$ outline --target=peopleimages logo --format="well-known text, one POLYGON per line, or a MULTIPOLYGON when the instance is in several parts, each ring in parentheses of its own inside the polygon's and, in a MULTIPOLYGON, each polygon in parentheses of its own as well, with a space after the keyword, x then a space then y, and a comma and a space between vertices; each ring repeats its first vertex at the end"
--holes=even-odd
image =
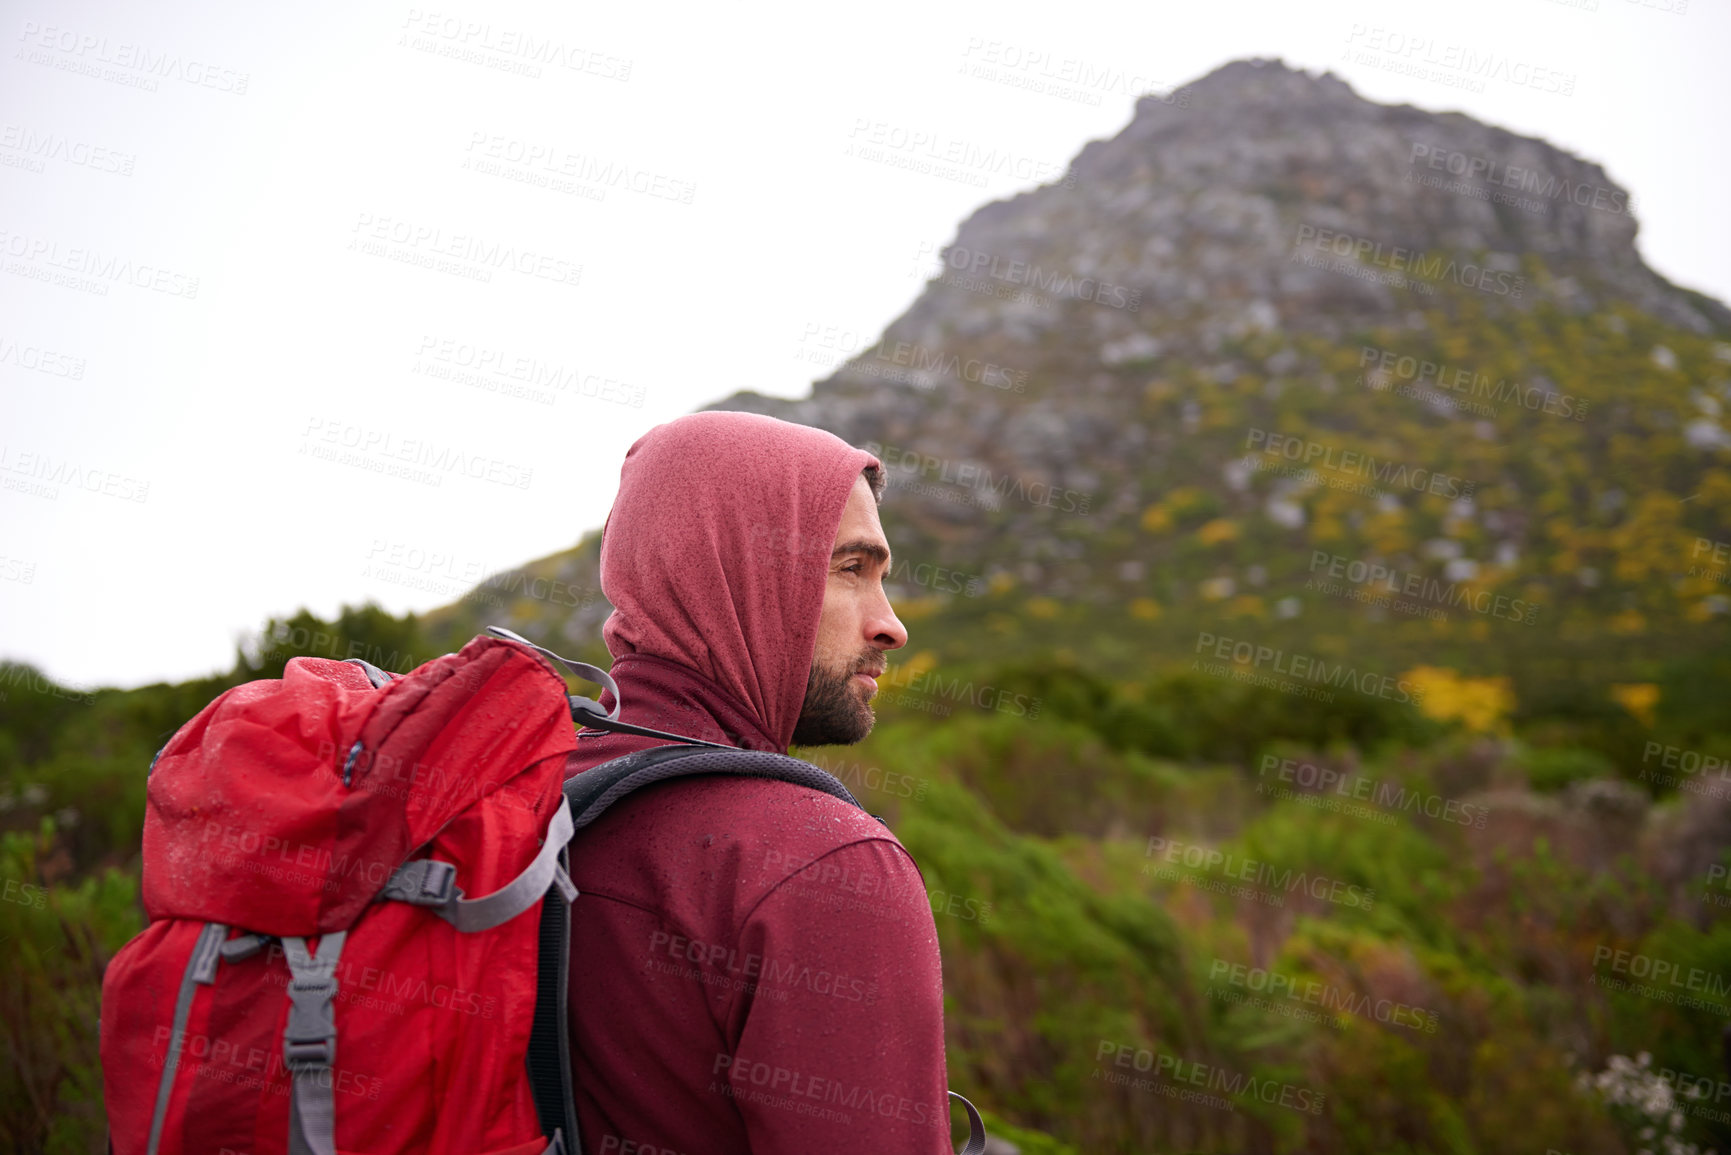
POLYGON ((325 879, 324 890, 340 890, 346 880, 357 877, 372 888, 383 887, 396 868, 394 862, 333 852, 328 846, 291 840, 213 818, 206 820, 202 840, 202 855, 218 857, 225 868, 238 870, 253 869, 245 863, 254 862, 280 868, 289 875, 308 882, 325 879))
POLYGON ((885 468, 889 485, 904 484, 916 480, 932 480, 1002 498, 1013 498, 1037 505, 1083 514, 1089 513, 1093 495, 1038 482, 1030 483, 1009 474, 996 475, 987 467, 970 463, 958 464, 909 449, 867 441, 859 447, 878 458, 885 468))
POLYGON ((1498 81, 1551 94, 1572 95, 1578 75, 1540 66, 1472 45, 1437 41, 1429 36, 1381 26, 1353 23, 1347 41, 1347 55, 1357 63, 1474 92, 1485 92, 1487 81, 1498 81))
MULTIPOLYGON (((1489 811, 1485 806, 1465 803, 1415 789, 1394 781, 1374 779, 1271 754, 1264 754, 1258 772, 1260 778, 1272 776, 1279 782, 1294 784, 1307 793, 1332 794, 1345 799, 1367 801, 1385 810, 1422 813, 1431 818, 1477 829, 1485 828, 1489 811)), ((1259 782, 1258 793, 1264 793, 1264 784, 1259 782)))
POLYGON ((1032 48, 1010 42, 970 37, 963 54, 962 74, 1098 107, 1104 94, 1140 99, 1149 97, 1187 110, 1192 106, 1189 91, 1173 91, 1171 86, 1138 72, 1053 53, 1044 47, 1032 48))
POLYGON ((83 380, 86 368, 85 359, 31 345, 22 345, 16 340, 0 336, 0 365, 9 364, 18 368, 74 380, 83 380))
POLYGON ((892 343, 886 338, 870 350, 871 360, 860 358, 848 367, 851 373, 879 377, 929 389, 938 378, 949 378, 1020 394, 1026 392, 1028 373, 971 357, 964 359, 959 354, 929 347, 916 342, 897 341, 892 343))
MULTIPOLYGON (((1473 370, 1432 361, 1369 345, 1361 346, 1360 368, 1372 367, 1368 378, 1359 378, 1378 392, 1389 388, 1393 380, 1409 382, 1418 390, 1460 393, 1471 397, 1500 402, 1513 401, 1529 410, 1584 421, 1589 402, 1574 395, 1500 378, 1494 382, 1488 377, 1473 370)), ((1470 411, 1483 416, 1494 416, 1495 410, 1485 406, 1472 406, 1470 411)), ((1458 408, 1468 408, 1448 398, 1458 408)))
POLYGON ((1656 741, 1646 741, 1643 753, 1643 765, 1656 758, 1665 769, 1681 771, 1685 774, 1708 773, 1716 771, 1721 779, 1731 778, 1731 757, 1718 756, 1696 750, 1663 744, 1656 741))
POLYGON ((1318 466, 1344 474, 1368 479, 1391 487, 1452 498, 1472 499, 1477 483, 1425 468, 1411 468, 1402 463, 1353 450, 1340 450, 1336 447, 1294 436, 1253 428, 1247 430, 1246 449, 1257 448, 1267 455, 1279 456, 1306 466, 1318 466))
POLYGON ((645 401, 646 387, 583 371, 582 367, 480 344, 429 335, 422 337, 411 372, 493 392, 551 405, 555 400, 555 391, 641 409, 645 401))
POLYGON ((1013 692, 1009 689, 985 684, 976 685, 974 681, 957 676, 945 678, 940 672, 911 663, 890 665, 879 681, 881 690, 897 689, 905 691, 904 697, 924 698, 953 703, 965 702, 979 709, 1037 720, 1043 707, 1043 699, 1013 692))
POLYGON ((1326 579, 1343 579, 1351 585, 1385 589, 1389 593, 1427 601, 1434 606, 1464 607, 1479 615, 1529 624, 1535 623, 1539 606, 1521 599, 1514 599, 1460 582, 1446 582, 1376 562, 1368 562, 1313 549, 1309 577, 1304 588, 1335 594, 1326 579))
POLYGON ((1368 994, 1356 994, 1319 981, 1303 979, 1276 971, 1234 963, 1217 957, 1211 960, 1208 978, 1211 983, 1220 979, 1232 986, 1274 999, 1279 998, 1319 1006, 1326 1012, 1348 1013, 1368 1020, 1430 1034, 1437 1034, 1439 1019, 1435 1013, 1424 1008, 1387 999, 1374 999, 1368 994))
POLYGON ((1407 181, 1412 182, 1416 179, 1412 169, 1423 167, 1473 181, 1515 189, 1554 201, 1561 198, 1579 206, 1620 215, 1634 215, 1634 198, 1620 189, 1559 178, 1543 171, 1425 143, 1412 142, 1407 181))
POLYGON ((1091 276, 1077 276, 1074 272, 1044 268, 1036 263, 1020 259, 1006 259, 998 255, 957 245, 943 247, 940 257, 949 269, 965 275, 986 277, 1012 285, 1024 286, 1063 299, 1074 299, 1132 312, 1139 311, 1142 290, 1128 288, 1091 276))
POLYGON ((1294 260, 1308 243, 1315 250, 1387 270, 1392 273, 1419 278, 1428 281, 1446 281, 1494 295, 1520 299, 1524 293, 1525 278, 1470 262, 1463 263, 1447 258, 1307 224, 1300 224, 1294 244, 1294 260))
MULTIPOLYGON (((1247 1096, 1269 1105, 1277 1105, 1303 1113, 1320 1114, 1327 1096, 1308 1088, 1244 1074, 1227 1068, 1109 1040, 1099 1040, 1094 1061, 1141 1072, 1152 1072, 1155 1077, 1216 1091, 1232 1096, 1247 1096)), ((1093 1078, 1124 1084, 1097 1067, 1093 1078)))
MULTIPOLYGON (((1218 874, 1228 879, 1248 883, 1287 895, 1302 892, 1313 898, 1345 906, 1371 909, 1374 903, 1375 888, 1364 888, 1322 875, 1279 868, 1268 862, 1246 858, 1218 849, 1156 836, 1149 836, 1144 856, 1159 859, 1165 863, 1218 874)), ((1143 873, 1152 873, 1145 865, 1143 873)))
POLYGON ((557 144, 519 139, 485 131, 474 131, 471 136, 463 166, 488 175, 504 175, 556 191, 575 191, 575 186, 590 185, 604 196, 608 189, 621 189, 651 198, 691 204, 697 187, 694 182, 634 167, 628 164, 583 153, 574 153, 557 144))
POLYGON ((1194 653, 1211 652, 1214 658, 1259 671, 1265 666, 1275 674, 1305 682, 1319 682, 1400 703, 1417 705, 1422 701, 1423 689, 1403 679, 1396 679, 1311 656, 1199 631, 1194 653))
MULTIPOLYGON (((726 1081, 719 1087, 713 1081, 710 1088, 768 1105, 779 1106, 810 1115, 815 1104, 865 1112, 919 1126, 949 1129, 949 1110, 907 1098, 894 1091, 883 1091, 740 1056, 717 1053, 711 1075, 726 1081), (777 1096, 773 1099, 750 1099, 748 1091, 777 1096)), ((845 1115, 839 1121, 849 1121, 845 1115)))
MULTIPOLYGON (((150 1065, 160 1072, 172 1052, 182 1069, 190 1068, 192 1078, 222 1083, 273 1096, 286 1096, 297 1077, 303 1077, 314 1085, 332 1092, 378 1101, 384 1088, 384 1078, 337 1065, 294 1071, 288 1068, 282 1043, 271 1046, 257 1046, 252 1039, 238 1040, 201 1033, 183 1033, 178 1036, 170 1025, 158 1025, 153 1032, 150 1065)), ((253 1155, 225 1147, 219 1149, 219 1155, 253 1155)))
POLYGON ((24 491, 41 491, 34 494, 57 500, 59 486, 117 498, 121 500, 142 503, 148 499, 150 483, 109 471, 93 469, 64 458, 57 460, 49 454, 33 451, 17 452, 13 446, 0 444, 0 475, 14 474, 48 484, 33 486, 10 477, 0 477, 3 488, 24 491))
MULTIPOLYGON (((812 967, 797 960, 742 951, 737 947, 709 943, 664 931, 655 931, 649 947, 652 958, 664 954, 674 963, 688 963, 702 970, 697 973, 672 971, 709 986, 719 986, 741 992, 758 992, 766 985, 782 988, 801 988, 811 994, 867 1005, 875 1003, 878 983, 865 978, 812 967)), ((787 1001, 779 990, 770 994, 777 1001, 787 1001)))
POLYGON ((159 265, 137 262, 115 253, 84 247, 62 247, 57 240, 0 229, 0 255, 20 259, 26 263, 7 266, 7 272, 106 296, 110 284, 125 284, 174 297, 191 300, 197 298, 200 284, 198 277, 159 265))
POLYGON ((491 240, 474 234, 448 232, 443 229, 362 211, 352 229, 348 249, 438 271, 451 272, 477 280, 490 281, 493 270, 510 271, 552 283, 573 286, 580 284, 584 265, 550 254, 491 240))
POLYGON ((411 6, 404 17, 398 45, 537 79, 541 74, 541 65, 619 82, 629 82, 634 61, 522 29, 465 19, 447 12, 427 12, 411 6))
POLYGON ((651 1142, 623 1138, 614 1134, 603 1135, 599 1150, 602 1155, 675 1155, 685 1155, 672 1148, 663 1148, 651 1142))
POLYGON ((47 888, 30 883, 23 883, 11 878, 6 878, 0 889, 0 900, 38 910, 45 909, 47 888))
POLYGON ((833 760, 821 754, 814 754, 806 759, 852 789, 864 789, 890 796, 923 801, 929 784, 926 779, 913 777, 901 772, 886 771, 876 766, 866 766, 862 763, 833 760))
POLYGON ((1725 569, 1714 570, 1706 569, 1695 563, 1705 554, 1709 557, 1709 565, 1722 567, 1731 564, 1731 542, 1724 542, 1706 538, 1697 537, 1692 548, 1689 576, 1706 576, 1715 581, 1727 584, 1727 573, 1725 569))
POLYGON ((849 143, 843 155, 983 187, 989 176, 1006 177, 1020 181, 1049 182, 1074 188, 1075 174, 1068 166, 949 136, 942 133, 863 117, 856 118, 848 136, 849 143))
POLYGON ((124 176, 132 175, 136 162, 136 155, 60 135, 51 131, 39 132, 31 128, 13 123, 7 123, 0 127, 0 151, 18 152, 33 163, 32 171, 43 171, 42 161, 57 160, 72 166, 124 176))
POLYGON ((533 468, 472 454, 458 448, 414 438, 401 438, 393 431, 367 428, 337 419, 310 417, 303 433, 302 454, 333 461, 438 484, 449 474, 526 490, 532 482, 533 468))
MULTIPOLYGON (((1599 944, 1594 950, 1593 965, 1596 972, 1608 961, 1611 972, 1691 992, 1700 992, 1718 1000, 1731 996, 1731 981, 1723 975, 1694 966, 1687 967, 1672 961, 1640 953, 1615 949, 1599 944)), ((1596 973, 1594 981, 1600 985, 1612 985, 1600 982, 1596 973)), ((1672 992, 1659 991, 1664 995, 1672 992)))
POLYGON ((17 39, 27 47, 15 58, 152 92, 159 90, 158 79, 172 80, 236 95, 246 95, 251 74, 199 60, 185 58, 178 52, 122 41, 113 42, 107 37, 55 26, 44 26, 27 19, 17 39), (61 54, 57 61, 52 53, 61 54))
MULTIPOLYGON (((33 667, 22 664, 5 664, 0 679, 0 684, 17 689, 22 684, 25 690, 36 695, 45 695, 75 703, 87 705, 95 702, 96 694, 91 691, 83 691, 59 685, 42 674, 33 667)), ((0 692, 0 701, 6 700, 8 696, 5 692, 0 692)), ((29 802, 29 792, 32 788, 26 786, 26 801, 29 802)))

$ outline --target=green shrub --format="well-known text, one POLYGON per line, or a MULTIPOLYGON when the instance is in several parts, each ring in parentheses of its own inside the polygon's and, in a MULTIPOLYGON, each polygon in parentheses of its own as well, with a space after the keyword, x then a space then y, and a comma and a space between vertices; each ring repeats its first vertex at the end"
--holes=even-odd
POLYGON ((0 878, 7 900, 0 903, 0 940, 5 943, 8 977, 0 986, 0 1018, 5 1053, 0 1064, 0 1150, 96 1154, 106 1149, 97 1028, 102 973, 111 955, 141 928, 136 877, 110 868, 71 884, 48 884, 43 867, 56 854, 53 822, 45 822, 37 833, 11 832, 0 835, 0 878))
POLYGON ((1533 790, 1548 793, 1558 792, 1576 781, 1617 776, 1617 768, 1611 761, 1595 751, 1570 747, 1557 748, 1538 748, 1525 751, 1518 760, 1533 790))

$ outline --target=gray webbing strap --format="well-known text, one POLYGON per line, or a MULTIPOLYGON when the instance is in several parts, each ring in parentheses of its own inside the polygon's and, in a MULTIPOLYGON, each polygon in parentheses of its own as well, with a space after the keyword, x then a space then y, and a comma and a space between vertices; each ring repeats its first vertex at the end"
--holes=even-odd
POLYGON ((473 899, 463 898, 463 892, 454 886, 455 869, 451 864, 428 859, 406 863, 396 871, 381 892, 381 898, 425 906, 465 934, 493 929, 528 910, 546 896, 550 887, 557 887, 568 903, 579 894, 558 859, 575 831, 568 802, 562 797, 536 858, 514 880, 489 895, 473 899))
POLYGON ((374 688, 380 688, 392 680, 393 675, 360 658, 350 658, 342 660, 348 664, 354 664, 361 668, 374 688))
POLYGON ((336 1155, 334 1140, 334 1078, 329 1074, 335 1058, 337 1033, 334 1017, 334 1000, 338 987, 335 973, 347 932, 336 932, 322 936, 316 958, 308 951, 304 937, 284 937, 281 941, 291 975, 288 991, 291 1006, 283 1040, 285 1066, 293 1075, 293 1088, 288 1155, 336 1155))
POLYGON ((602 710, 598 702, 576 695, 569 696, 572 703, 587 710, 591 708, 596 716, 616 721, 621 705, 621 698, 617 684, 606 671, 592 665, 563 657, 539 645, 504 627, 490 625, 486 627, 488 633, 527 646, 586 681, 601 685, 614 696, 615 704, 611 711, 602 710))
POLYGON ((986 1135, 982 1119, 973 1104, 964 1097, 950 1090, 949 1097, 958 1102, 965 1108, 969 1121, 969 1139, 957 1155, 982 1155, 986 1148, 986 1135))
POLYGON ((671 733, 619 721, 618 717, 622 704, 618 687, 608 673, 594 666, 563 657, 522 637, 505 627, 487 626, 488 632, 531 648, 551 660, 564 666, 577 676, 604 686, 616 698, 612 711, 604 710, 597 701, 575 694, 567 695, 573 719, 581 725, 613 732, 652 737, 699 746, 723 749, 737 749, 728 745, 671 733))
POLYGON ((206 923, 191 951, 178 995, 170 1039, 162 1073, 147 1148, 148 1155, 156 1155, 159 1147, 196 986, 213 982, 221 945, 229 930, 224 924, 206 923))

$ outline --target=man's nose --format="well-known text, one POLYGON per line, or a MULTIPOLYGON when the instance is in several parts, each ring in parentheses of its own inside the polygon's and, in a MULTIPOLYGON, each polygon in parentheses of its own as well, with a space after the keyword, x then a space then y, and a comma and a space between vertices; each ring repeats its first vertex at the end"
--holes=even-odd
POLYGON ((867 622, 865 632, 868 640, 886 650, 903 648, 908 643, 908 635, 905 627, 895 614, 886 595, 881 595, 867 622))

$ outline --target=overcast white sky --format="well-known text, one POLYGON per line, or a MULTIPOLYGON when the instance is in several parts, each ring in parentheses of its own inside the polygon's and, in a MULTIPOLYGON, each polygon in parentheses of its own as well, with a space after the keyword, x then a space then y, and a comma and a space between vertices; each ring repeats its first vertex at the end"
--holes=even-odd
POLYGON ((961 219, 981 204, 1029 187, 1129 120, 1135 92, 1186 84, 1232 58, 1273 55, 1310 70, 1334 69, 1370 99, 1465 112, 1597 160, 1636 196, 1644 256, 1672 280, 1731 301, 1731 172, 1722 120, 1731 103, 1731 5, 1719 0, 1460 0, 1420 4, 1303 2, 787 5, 336 4, 5 3, 0 32, 0 652, 78 687, 139 684, 226 669, 238 636, 303 605, 322 615, 372 598, 395 613, 443 605, 484 574, 565 548, 604 520, 628 444, 650 427, 742 387, 793 397, 907 306, 961 219), (1021 173, 984 174, 984 184, 898 169, 849 148, 917 137, 924 151, 1014 152, 1021 173), (1495 54, 1511 76, 1475 93, 1397 72, 1403 60, 1449 60, 1495 54), (554 372, 567 386, 516 397, 495 388, 512 373, 554 372), (1024 87, 1054 74, 1072 83, 1056 94, 1024 87), (1365 48, 1379 67, 1342 58, 1365 48))

